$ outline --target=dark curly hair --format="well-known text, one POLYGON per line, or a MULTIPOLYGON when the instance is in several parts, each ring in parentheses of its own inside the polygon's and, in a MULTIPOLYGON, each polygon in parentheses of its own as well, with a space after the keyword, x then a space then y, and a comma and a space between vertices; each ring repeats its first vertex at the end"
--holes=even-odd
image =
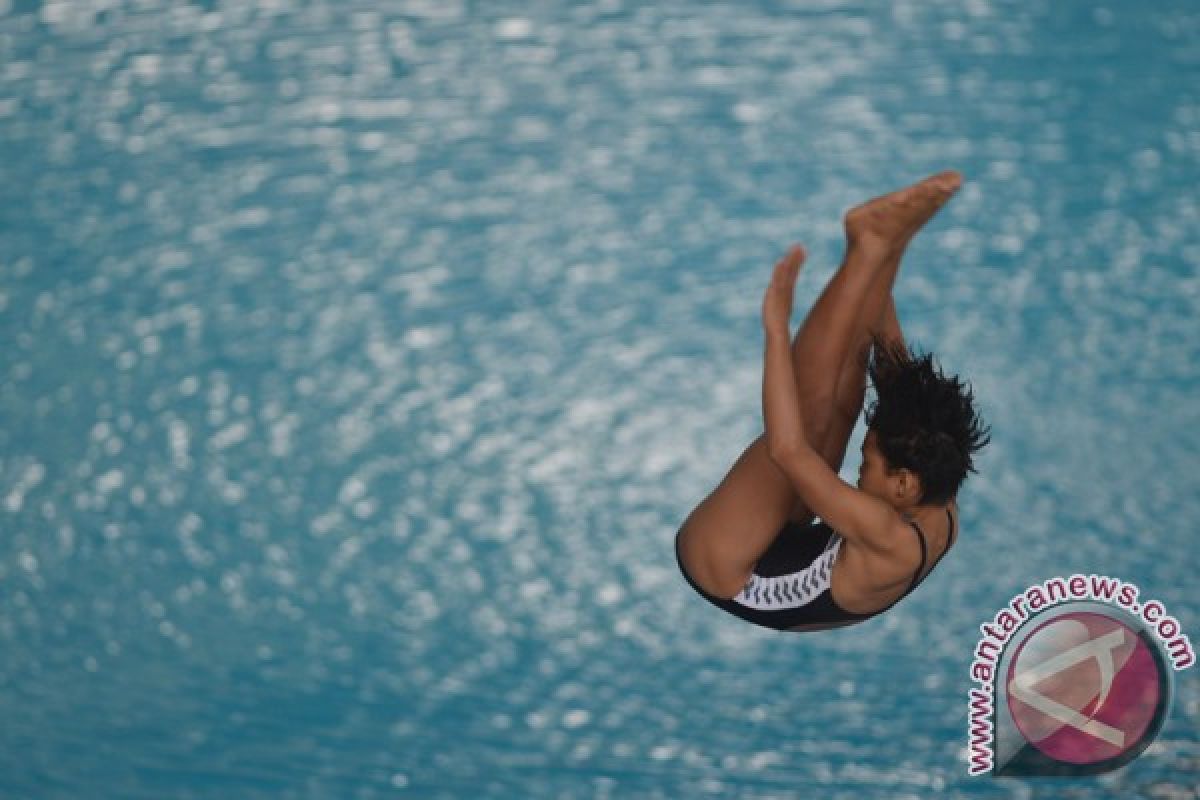
POLYGON ((954 497, 970 472, 975 472, 972 455, 990 442, 990 427, 985 427, 975 408, 972 389, 955 376, 945 377, 932 355, 912 352, 900 341, 890 342, 877 335, 872 337, 866 365, 867 374, 876 396, 865 411, 867 426, 876 433, 878 447, 891 469, 907 468, 919 477, 923 492, 918 504, 941 505, 954 497))

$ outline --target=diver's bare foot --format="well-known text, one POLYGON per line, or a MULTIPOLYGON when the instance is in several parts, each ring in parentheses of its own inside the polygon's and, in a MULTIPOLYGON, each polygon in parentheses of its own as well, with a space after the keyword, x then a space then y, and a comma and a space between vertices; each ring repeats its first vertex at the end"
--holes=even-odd
POLYGON ((871 200, 850 210, 845 216, 844 223, 848 242, 854 246, 893 252, 901 251, 916 233, 953 195, 962 184, 962 175, 955 171, 948 170, 929 177, 917 183, 871 200))

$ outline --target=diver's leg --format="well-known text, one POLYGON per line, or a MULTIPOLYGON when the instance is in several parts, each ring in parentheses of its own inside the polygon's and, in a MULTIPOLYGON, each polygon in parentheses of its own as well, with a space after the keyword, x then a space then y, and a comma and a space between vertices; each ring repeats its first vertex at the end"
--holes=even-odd
MULTIPOLYGON (((943 174, 860 206, 847 215, 848 244, 845 259, 806 318, 792 344, 798 392, 810 443, 835 470, 839 469, 854 422, 836 409, 839 377, 863 331, 878 320, 886 298, 881 286, 890 292, 900 252, 917 229, 943 204, 958 186, 957 176, 943 174), (864 316, 864 306, 875 311, 871 317, 864 316)), ((741 588, 755 564, 789 518, 803 523, 812 519, 812 513, 800 504, 792 485, 767 454, 764 433, 747 448, 715 490, 693 510, 678 533, 676 545, 682 566, 703 589, 717 596, 730 597, 741 588)))
POLYGON ((884 310, 876 322, 856 344, 851 359, 845 366, 838 380, 835 405, 839 415, 849 422, 851 430, 864 406, 866 383, 866 368, 872 341, 872 335, 878 335, 883 341, 901 346, 905 346, 905 340, 898 318, 892 294, 888 292, 884 310))
MULTIPOLYGON (((865 397, 866 361, 873 333, 880 333, 885 339, 904 342, 891 293, 903 254, 911 239, 961 185, 961 176, 950 171, 863 204, 846 214, 847 258, 804 323, 793 343, 793 360, 801 402, 827 408, 823 457, 834 471, 839 471, 865 397), (874 271, 852 271, 850 254, 856 250, 878 264, 874 271), (854 298, 854 302, 821 303, 826 294, 844 298, 854 298)), ((814 515, 797 495, 788 514, 788 519, 799 524, 807 524, 814 515)))

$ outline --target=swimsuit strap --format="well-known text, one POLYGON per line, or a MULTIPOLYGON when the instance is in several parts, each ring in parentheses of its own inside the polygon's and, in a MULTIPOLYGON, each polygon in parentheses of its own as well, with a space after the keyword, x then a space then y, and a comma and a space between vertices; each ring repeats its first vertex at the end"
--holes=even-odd
POLYGON ((927 547, 925 538, 923 532, 913 519, 908 521, 912 525, 918 536, 921 548, 921 562, 916 571, 913 579, 905 593, 906 594, 912 591, 918 583, 927 558, 927 547))
MULTIPOLYGON (((921 546, 922 555, 921 562, 908 589, 905 594, 911 592, 919 583, 922 579, 921 573, 924 568, 927 555, 927 546, 923 532, 914 520, 908 520, 918 534, 921 546)), ((953 544, 955 535, 955 527, 954 519, 948 507, 947 512, 949 528, 949 537, 945 550, 939 555, 930 571, 931 573, 953 544)))

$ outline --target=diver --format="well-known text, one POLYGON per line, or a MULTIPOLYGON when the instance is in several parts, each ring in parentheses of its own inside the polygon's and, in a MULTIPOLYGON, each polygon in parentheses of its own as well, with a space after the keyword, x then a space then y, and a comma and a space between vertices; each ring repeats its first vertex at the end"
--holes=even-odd
POLYGON ((854 208, 845 214, 846 256, 792 340, 789 330, 796 276, 806 256, 802 247, 794 245, 776 265, 761 308, 765 342, 763 389, 764 432, 740 456, 720 484, 691 512, 675 537, 676 558, 687 582, 714 605, 752 623, 775 629, 803 632, 851 625, 885 612, 917 587, 953 544, 958 521, 957 494, 969 472, 975 472, 972 456, 991 440, 974 405, 973 391, 955 376, 945 376, 931 354, 918 354, 906 346, 891 293, 903 253, 914 235, 961 187, 962 175, 948 170, 854 208), (867 428, 856 488, 837 475, 859 414, 864 411, 867 428), (876 398, 864 410, 868 377, 876 398))

